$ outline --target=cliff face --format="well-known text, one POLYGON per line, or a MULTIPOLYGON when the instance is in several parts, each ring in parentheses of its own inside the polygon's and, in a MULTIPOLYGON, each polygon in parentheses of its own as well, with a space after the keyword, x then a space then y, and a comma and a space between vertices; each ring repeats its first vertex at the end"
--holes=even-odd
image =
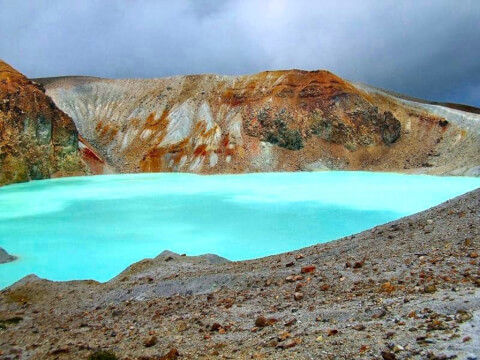
POLYGON ((53 177, 86 174, 86 169, 78 154, 78 134, 74 123, 67 115, 57 108, 53 101, 46 95, 44 89, 39 85, 31 81, 4 62, 0 61, 0 185, 37 179, 43 179, 53 177))
POLYGON ((306 71, 292 70, 267 72, 246 76, 195 75, 156 79, 113 80, 83 77, 71 77, 43 79, 47 92, 59 107, 73 118, 81 135, 119 172, 139 172, 178 171, 204 173, 313 170, 328 168, 332 169, 410 171, 446 173, 460 167, 470 169, 480 164, 478 132, 466 131, 460 124, 425 108, 412 106, 392 96, 354 85, 326 71, 306 71), (464 147, 477 149, 467 156, 460 149, 464 147), (447 150, 453 146, 458 150, 453 157, 447 150))

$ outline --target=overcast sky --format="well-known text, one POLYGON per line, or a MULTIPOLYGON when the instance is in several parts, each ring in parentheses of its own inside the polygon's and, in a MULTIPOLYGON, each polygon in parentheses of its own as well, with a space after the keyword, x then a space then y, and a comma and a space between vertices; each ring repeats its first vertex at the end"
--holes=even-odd
POLYGON ((199 73, 244 74, 276 69, 327 69, 347 79, 363 82, 410 95, 433 100, 457 102, 480 106, 480 0, 423 1, 375 0, 337 0, 331 1, 309 0, 205 0, 125 1, 89 0, 76 1, 58 0, 0 0, 0 57, 29 77, 68 75, 89 75, 114 78, 135 77, 159 77, 171 75, 199 73))

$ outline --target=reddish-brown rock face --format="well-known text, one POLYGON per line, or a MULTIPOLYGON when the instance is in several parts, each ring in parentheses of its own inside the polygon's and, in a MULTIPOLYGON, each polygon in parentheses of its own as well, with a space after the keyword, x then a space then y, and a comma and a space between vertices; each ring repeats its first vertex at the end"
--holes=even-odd
POLYGON ((349 149, 354 150, 358 147, 394 143, 400 135, 401 124, 390 112, 388 116, 378 112, 378 109, 364 99, 358 90, 340 78, 326 71, 311 72, 294 70, 287 72, 265 72, 249 78, 241 87, 228 89, 222 96, 224 102, 234 106, 243 107, 243 116, 245 123, 246 134, 290 150, 298 150, 304 147, 305 141, 312 137, 317 136, 332 143, 343 145, 349 149), (277 81, 269 84, 267 77, 276 77, 277 81))
POLYGON ((73 122, 67 115, 57 108, 53 101, 46 95, 43 87, 31 81, 4 62, 0 61, 0 185, 37 179, 42 179, 60 176, 85 174, 85 167, 78 154, 78 134, 73 122))

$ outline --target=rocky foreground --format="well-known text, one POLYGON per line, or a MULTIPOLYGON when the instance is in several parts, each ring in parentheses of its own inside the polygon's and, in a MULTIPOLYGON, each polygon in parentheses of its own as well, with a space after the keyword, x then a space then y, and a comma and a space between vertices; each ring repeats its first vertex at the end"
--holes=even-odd
POLYGON ((30 276, 0 292, 0 359, 167 359, 214 358, 247 359, 256 358, 299 359, 477 359, 480 355, 480 258, 480 188, 427 211, 333 242, 252 261, 233 262, 211 255, 192 257, 165 252, 154 259, 147 259, 135 264, 107 283, 101 284, 93 281, 51 282, 30 276))

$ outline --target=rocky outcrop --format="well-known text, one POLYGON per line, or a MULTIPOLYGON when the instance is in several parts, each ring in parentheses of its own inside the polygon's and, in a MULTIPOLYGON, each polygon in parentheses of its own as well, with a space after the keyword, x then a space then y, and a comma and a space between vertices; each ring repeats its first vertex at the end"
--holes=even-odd
POLYGON ((452 109, 447 113, 438 110, 442 106, 432 105, 430 109, 385 93, 373 92, 366 88, 350 83, 327 71, 271 71, 245 76, 194 75, 155 79, 135 79, 113 80, 84 77, 70 77, 41 79, 57 105, 72 117, 84 139, 119 173, 174 171, 202 173, 238 173, 264 171, 294 171, 311 168, 310 164, 321 163, 331 169, 400 171, 405 172, 452 173, 459 168, 472 169, 480 164, 480 137, 477 131, 454 119, 463 111, 452 109))
POLYGON ((2 248, 0 246, 0 264, 7 263, 13 261, 17 259, 17 257, 9 254, 2 248))
POLYGON ((67 115, 57 108, 53 101, 47 96, 42 86, 31 81, 4 62, 0 61, 0 185, 11 183, 62 176, 86 174, 86 169, 78 153, 78 134, 74 123, 67 115))

